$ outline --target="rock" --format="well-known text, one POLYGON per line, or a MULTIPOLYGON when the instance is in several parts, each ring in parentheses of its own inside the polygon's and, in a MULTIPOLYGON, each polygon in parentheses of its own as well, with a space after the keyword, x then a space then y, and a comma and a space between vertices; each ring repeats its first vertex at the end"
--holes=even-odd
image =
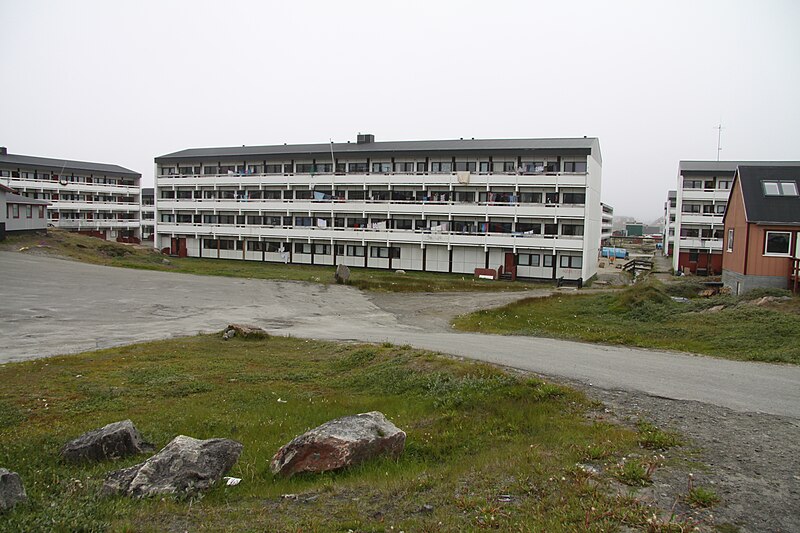
POLYGON ((337 284, 348 284, 350 279, 350 270, 348 266, 343 264, 336 265, 337 266, 334 278, 337 284))
POLYGON ((165 258, 163 258, 162 261, 163 264, 170 265, 171 263, 171 261, 169 259, 165 258))
POLYGON ((227 340, 237 335, 239 335, 245 338, 266 338, 270 336, 266 331, 256 326, 239 324, 229 324, 223 334, 223 339, 227 340))
POLYGON ((143 497, 161 494, 192 493, 208 489, 223 477, 239 458, 243 447, 241 443, 232 440, 219 438, 202 440, 180 435, 152 457, 144 462, 125 469, 115 471, 108 474, 103 487, 104 495, 119 494, 135 497, 143 497))
POLYGON ((770 303, 786 301, 791 300, 791 297, 787 296, 766 296, 753 300, 749 302, 750 305, 759 306, 759 307, 764 306, 770 303))
POLYGON ((27 497, 20 477, 16 472, 12 472, 4 468, 0 468, 0 511, 4 511, 27 499, 27 497))
POLYGON ((406 273, 406 271, 401 269, 399 269, 395 271, 395 274, 401 275, 405 275, 406 273))
POLYGON ((130 419, 109 424, 101 428, 90 431, 65 444, 62 448, 60 454, 65 460, 74 461, 97 461, 128 456, 153 450, 152 445, 145 442, 130 419))
POLYGON ((399 457, 404 449, 406 433, 387 420, 382 413, 375 411, 366 413, 344 417, 330 421, 297 437, 280 449, 273 458, 270 465, 272 472, 288 477, 298 473, 332 471, 358 464, 378 456, 387 455, 393 458, 399 457))
POLYGON ((726 307, 723 305, 716 305, 704 311, 707 313, 716 313, 721 311, 726 307))

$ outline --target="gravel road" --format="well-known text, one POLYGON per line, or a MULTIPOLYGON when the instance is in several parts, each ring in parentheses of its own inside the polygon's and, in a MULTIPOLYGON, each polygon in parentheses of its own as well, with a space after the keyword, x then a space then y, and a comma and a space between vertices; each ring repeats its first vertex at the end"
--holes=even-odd
MULTIPOLYGON (((33 255, 0 252, 0 363, 218 330, 231 322, 250 322, 278 334, 342 340, 390 341, 509 366, 567 382, 608 405, 612 415, 624 420, 642 417, 675 429, 686 435, 708 469, 695 473, 703 483, 713 483, 724 504, 713 510, 715 521, 736 524, 743 531, 800 531, 800 367, 736 362, 677 353, 593 345, 549 339, 479 335, 452 332, 448 323, 455 314, 498 305, 533 295, 531 291, 516 293, 460 294, 365 294, 349 287, 200 276, 110 268, 33 255)), ((658 474, 650 497, 667 509, 686 488, 687 469, 672 468, 658 474)))

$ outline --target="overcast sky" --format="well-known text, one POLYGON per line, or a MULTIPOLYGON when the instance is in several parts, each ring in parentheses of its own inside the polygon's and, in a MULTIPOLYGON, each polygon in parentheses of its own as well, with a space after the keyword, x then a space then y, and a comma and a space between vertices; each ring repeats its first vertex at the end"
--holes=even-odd
POLYGON ((599 136, 603 157, 603 201, 615 206, 615 212, 648 222, 662 215, 668 189, 675 187, 679 159, 717 159, 717 123, 723 122, 721 159, 800 159, 797 129, 800 122, 800 1, 643 1, 477 2, 299 1, 71 1, 0 0, 0 143, 14 153, 114 163, 139 171, 148 186, 153 182, 153 157, 186 148, 354 140, 358 132, 374 133, 377 141, 460 138, 521 138, 599 136))

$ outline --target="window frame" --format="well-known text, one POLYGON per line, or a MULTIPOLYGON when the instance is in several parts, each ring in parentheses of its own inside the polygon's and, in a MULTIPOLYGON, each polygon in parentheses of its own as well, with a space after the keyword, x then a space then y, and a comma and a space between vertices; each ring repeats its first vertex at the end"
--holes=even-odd
POLYGON ((734 228, 729 228, 727 234, 726 251, 729 252, 733 252, 734 250, 734 237, 735 235, 734 228))
POLYGON ((792 231, 774 230, 767 230, 765 233, 763 253, 764 256, 775 257, 790 257, 792 248, 792 231), (781 234, 787 236, 786 247, 786 252, 769 252, 770 238, 771 233, 776 235, 781 234))

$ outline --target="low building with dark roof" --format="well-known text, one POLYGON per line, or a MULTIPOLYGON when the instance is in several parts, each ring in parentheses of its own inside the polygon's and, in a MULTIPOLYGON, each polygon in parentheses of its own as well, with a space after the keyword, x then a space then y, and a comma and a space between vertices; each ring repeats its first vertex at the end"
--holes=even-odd
POLYGON ((0 184, 0 241, 9 233, 20 233, 46 230, 47 226, 46 209, 48 205, 47 201, 29 198, 18 194, 10 187, 0 184))
POLYGON ((800 203, 800 163, 796 166, 759 166, 741 165, 737 168, 731 190, 730 200, 724 218, 724 245, 722 275, 723 283, 737 294, 759 287, 790 288, 796 291, 800 288, 800 203))
POLYGON ((47 213, 48 222, 54 226, 109 239, 138 243, 140 234, 139 203, 141 174, 118 165, 41 157, 7 153, 6 147, 0 147, 0 183, 15 190, 23 197, 48 202, 47 213))
POLYGON ((188 149, 156 157, 156 246, 177 255, 258 261, 460 273, 546 279, 587 280, 596 274, 601 234, 601 153, 597 138, 543 139, 476 139, 376 142, 373 135, 359 133, 356 142, 188 149))

